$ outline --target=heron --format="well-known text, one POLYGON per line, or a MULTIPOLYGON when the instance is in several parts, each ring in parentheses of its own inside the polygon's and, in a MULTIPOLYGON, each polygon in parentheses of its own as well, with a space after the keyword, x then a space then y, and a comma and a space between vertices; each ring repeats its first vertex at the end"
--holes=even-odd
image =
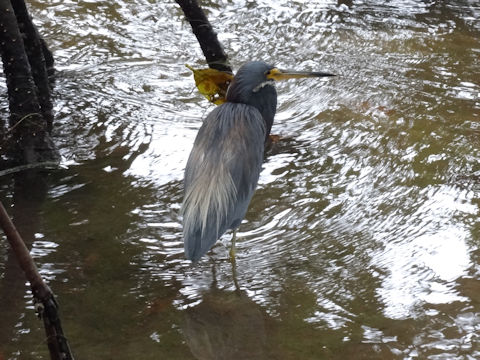
POLYGON ((229 229, 233 230, 230 254, 231 259, 235 260, 235 242, 237 229, 244 218, 257 185, 264 157, 265 142, 269 137, 277 107, 277 94, 274 82, 292 78, 319 77, 329 77, 335 75, 325 72, 285 71, 261 61, 251 61, 240 67, 227 90, 226 101, 208 114, 198 132, 186 165, 184 177, 184 198, 182 206, 184 247, 186 258, 195 263, 210 250, 219 238, 229 229))

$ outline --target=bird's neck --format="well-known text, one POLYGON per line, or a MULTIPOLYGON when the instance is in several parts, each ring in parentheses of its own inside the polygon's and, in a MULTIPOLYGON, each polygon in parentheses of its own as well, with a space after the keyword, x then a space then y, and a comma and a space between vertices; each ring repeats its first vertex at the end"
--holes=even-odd
POLYGON ((277 95, 276 90, 274 86, 267 85, 262 87, 258 89, 254 92, 249 92, 248 96, 246 96, 242 93, 245 96, 239 97, 229 97, 227 94, 227 102, 243 103, 254 107, 259 110, 265 122, 266 128, 266 140, 270 133, 273 123, 277 105, 277 95))
POLYGON ((265 86, 256 93, 252 95, 249 105, 256 107, 260 112, 265 122, 266 126, 266 140, 270 134, 271 129, 274 121, 274 117, 276 112, 277 102, 277 96, 275 88, 271 86, 265 86))

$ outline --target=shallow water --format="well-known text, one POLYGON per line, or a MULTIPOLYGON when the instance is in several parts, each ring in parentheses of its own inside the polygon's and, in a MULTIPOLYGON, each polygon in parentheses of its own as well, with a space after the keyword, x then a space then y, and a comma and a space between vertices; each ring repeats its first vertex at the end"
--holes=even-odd
MULTIPOLYGON (((272 132, 281 138, 267 153, 259 185, 238 235, 236 268, 228 260, 229 233, 196 267, 184 259, 179 213, 184 166, 202 118, 213 108, 195 90, 191 74, 184 64, 203 66, 203 57, 194 36, 175 2, 121 1, 115 3, 86 1, 30 1, 31 13, 55 55, 57 75, 54 94, 56 117, 54 136, 63 157, 62 168, 43 174, 0 177, 0 195, 30 248, 43 275, 60 299, 64 329, 77 359, 480 359, 480 76, 480 6, 477 1, 399 1, 394 4, 377 1, 202 1, 235 68, 250 59, 261 59, 284 68, 331 71, 339 76, 323 81, 308 79, 278 84, 279 106, 272 132)), ((35 317, 31 296, 4 240, 0 244, 0 359, 48 359, 41 322, 35 317)))

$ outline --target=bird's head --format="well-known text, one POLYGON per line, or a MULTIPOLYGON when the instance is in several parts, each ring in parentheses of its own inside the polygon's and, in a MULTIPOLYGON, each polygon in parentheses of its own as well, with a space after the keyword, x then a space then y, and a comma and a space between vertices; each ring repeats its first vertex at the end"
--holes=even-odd
POLYGON ((226 97, 226 102, 242 103, 256 107, 261 113, 267 125, 267 136, 269 135, 276 109, 277 101, 277 95, 274 82, 294 78, 317 77, 334 76, 333 74, 322 72, 310 72, 283 70, 277 68, 262 61, 251 61, 240 67, 228 89, 226 97))
POLYGON ((272 97, 276 99, 276 92, 274 86, 274 80, 267 77, 269 73, 274 67, 262 61, 253 61, 245 64, 238 70, 234 78, 227 91, 226 100, 229 102, 243 103, 253 105, 251 103, 252 97, 257 97, 261 94, 264 101, 268 101, 272 97), (268 91, 262 91, 266 86, 268 91))

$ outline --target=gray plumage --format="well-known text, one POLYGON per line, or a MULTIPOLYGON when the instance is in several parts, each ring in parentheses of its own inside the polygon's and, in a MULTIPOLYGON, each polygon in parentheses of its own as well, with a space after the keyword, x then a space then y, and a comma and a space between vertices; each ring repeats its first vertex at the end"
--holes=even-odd
POLYGON ((264 149, 264 141, 266 132, 265 123, 260 113, 255 107, 240 103, 231 103, 227 102, 216 108, 208 115, 198 133, 191 153, 187 163, 185 174, 185 192, 182 210, 183 216, 185 253, 187 258, 195 262, 207 252, 214 244, 218 238, 229 229, 234 229, 238 227, 245 215, 250 201, 255 191, 262 165, 264 149))

